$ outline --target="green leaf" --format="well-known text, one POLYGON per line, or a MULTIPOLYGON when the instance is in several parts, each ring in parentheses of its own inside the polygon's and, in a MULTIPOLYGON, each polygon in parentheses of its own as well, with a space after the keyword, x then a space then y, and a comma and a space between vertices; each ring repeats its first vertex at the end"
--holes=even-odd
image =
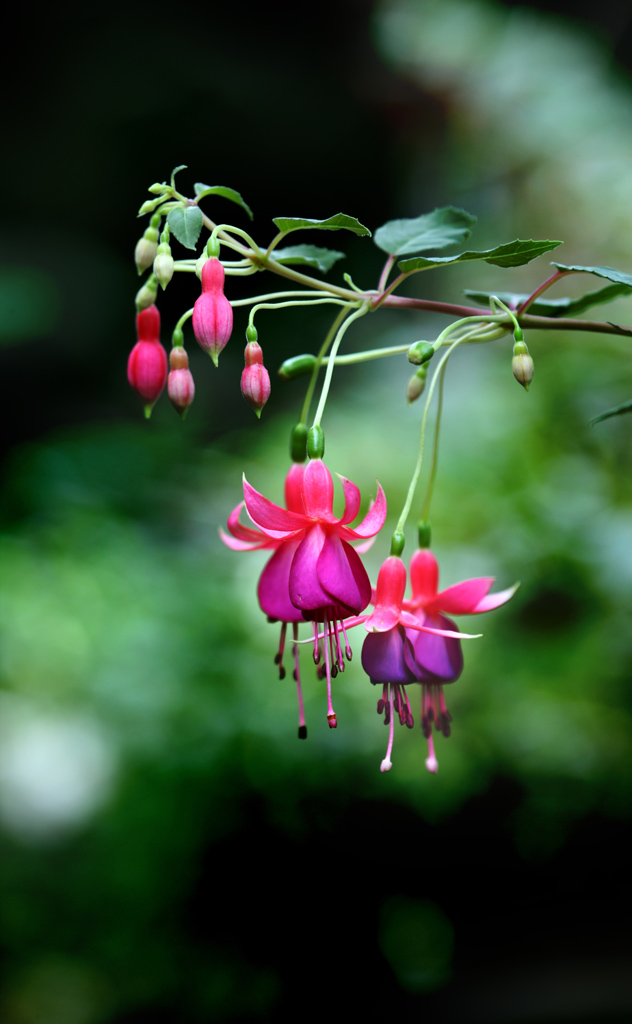
POLYGON ((345 254, 337 251, 306 244, 274 250, 270 257, 281 264, 288 264, 305 265, 319 270, 326 274, 338 260, 345 258, 345 254))
POLYGON ((593 425, 604 420, 615 416, 624 414, 632 411, 632 400, 629 400, 621 405, 610 409, 599 415, 591 419, 590 423, 593 425))
POLYGON ((203 225, 203 219, 201 211, 195 206, 184 207, 180 205, 174 209, 170 210, 167 216, 167 221, 172 232, 180 243, 187 248, 194 250, 203 225))
POLYGON ((451 257, 437 257, 429 258, 419 257, 398 262, 398 267, 405 272, 423 270, 454 263, 470 261, 484 261, 500 267, 514 267, 523 265, 561 244, 561 241, 539 240, 517 240, 504 244, 493 249, 481 251, 467 251, 451 257))
POLYGON ((175 187, 175 177, 178 172, 183 169, 187 169, 187 165, 179 165, 175 167, 171 173, 170 181, 172 190, 175 187))
MULTIPOLYGON (((556 299, 538 298, 529 306, 528 313, 553 317, 570 316, 578 316, 595 305, 607 303, 624 294, 629 294, 631 290, 630 286, 622 284, 612 284, 588 293, 578 298, 561 297, 556 299)), ((513 309, 517 308, 529 297, 525 294, 502 292, 485 292, 466 289, 463 293, 468 297, 488 306, 491 295, 495 295, 513 309)))
POLYGON ((632 288, 632 275, 626 274, 609 267, 600 266, 566 265, 551 261, 552 264, 562 271, 583 272, 592 274, 619 284, 624 284, 632 288))
POLYGON ((253 218, 253 214, 251 209, 238 192, 231 188, 223 186, 208 186, 199 182, 194 184, 194 189, 196 196, 200 199, 208 195, 215 194, 220 195, 241 206, 246 212, 251 221, 253 218))
POLYGON ((285 233, 301 229, 319 229, 332 230, 347 229, 360 236, 371 236, 371 232, 356 219, 341 213, 339 213, 325 220, 317 220, 301 218, 273 218, 273 221, 280 231, 285 233))
POLYGON ((462 241, 469 236, 477 218, 461 209, 450 206, 436 209, 432 212, 413 219, 402 219, 390 221, 375 230, 374 243, 385 252, 394 255, 424 251, 430 249, 441 249, 462 241))

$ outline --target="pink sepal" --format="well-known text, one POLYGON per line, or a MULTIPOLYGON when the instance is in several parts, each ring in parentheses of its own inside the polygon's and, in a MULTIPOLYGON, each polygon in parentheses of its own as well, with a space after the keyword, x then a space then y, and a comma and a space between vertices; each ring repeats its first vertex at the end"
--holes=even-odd
POLYGON ((439 571, 437 560, 429 549, 419 549, 412 555, 410 566, 410 573, 413 601, 424 600, 431 600, 436 596, 438 587, 439 571))
POLYGON ((476 614, 492 610, 502 605, 511 599, 521 584, 517 582, 515 585, 502 591, 492 594, 486 596, 472 609, 471 614, 476 614))
POLYGON ((251 486, 244 476, 243 485, 245 502, 248 513, 255 524, 270 536, 280 539, 284 539, 304 528, 308 525, 305 516, 284 509, 268 500, 251 486))
POLYGON ((343 526, 339 534, 349 540, 356 539, 364 539, 373 536, 378 533, 384 524, 387 513, 387 506, 385 494, 381 486, 378 481, 377 485, 378 489, 375 501, 361 523, 353 529, 343 526))
POLYGON ((476 607, 489 591, 494 581, 494 577, 476 578, 460 582, 439 593, 431 600, 424 603, 424 610, 429 614, 440 612, 456 615, 472 613, 476 607))
POLYGON ((400 623, 407 628, 415 630, 419 632, 425 632, 440 636, 451 637, 461 639, 463 638, 468 639, 478 638, 484 634, 469 634, 448 630, 443 630, 421 625, 416 617, 407 611, 401 611, 399 619, 400 623))
POLYGON ((333 483, 330 472, 321 459, 311 459, 306 468, 303 480, 303 497, 306 516, 330 523, 338 522, 332 511, 333 503, 333 483))
POLYGON ((343 487, 345 499, 345 509, 339 524, 344 525, 351 522, 356 518, 360 507, 361 499, 360 490, 353 482, 337 473, 343 487))

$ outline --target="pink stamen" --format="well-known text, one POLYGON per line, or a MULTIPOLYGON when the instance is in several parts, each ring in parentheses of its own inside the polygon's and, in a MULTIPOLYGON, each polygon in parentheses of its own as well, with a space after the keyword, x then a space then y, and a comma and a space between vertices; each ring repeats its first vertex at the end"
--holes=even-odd
POLYGON ((329 657, 329 644, 325 639, 324 649, 327 686, 327 715, 328 723, 330 728, 337 728, 337 718, 333 708, 331 688, 331 677, 329 657))
MULTIPOLYGON (((299 739, 303 739, 307 738, 307 730, 305 718, 303 698, 300 678, 299 655, 299 648, 297 643, 294 643, 294 659, 295 665, 294 672, 294 676, 297 686, 297 693, 299 712, 299 718, 298 735, 299 739)), ((298 636, 298 623, 293 623, 293 637, 296 642, 298 636)))
POLYGON ((426 769, 432 774, 436 774, 438 770, 438 762, 436 758, 432 734, 428 735, 428 756, 425 762, 426 769))
POLYGON ((385 757, 382 761, 380 766, 380 770, 382 773, 390 771, 392 767, 391 755, 394 738, 394 689, 393 685, 389 684, 390 694, 390 720, 389 737, 387 749, 385 757))
POLYGON ((350 661, 352 660, 352 651, 348 639, 343 619, 340 619, 340 625, 344 636, 345 642, 345 652, 347 660, 350 661))

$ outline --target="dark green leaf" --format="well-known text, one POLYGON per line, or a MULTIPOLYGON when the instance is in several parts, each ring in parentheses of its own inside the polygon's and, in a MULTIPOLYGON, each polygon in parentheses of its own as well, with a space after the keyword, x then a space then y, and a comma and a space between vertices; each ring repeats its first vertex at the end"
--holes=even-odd
POLYGON ((208 195, 215 194, 219 195, 241 206, 246 212, 251 220, 253 220, 253 214, 251 209, 236 190, 223 186, 208 186, 199 182, 194 184, 194 189, 196 196, 200 199, 208 195))
POLYGON ((428 269, 454 263, 470 261, 484 261, 500 267, 513 267, 523 265, 561 244, 561 241, 539 240, 522 240, 518 239, 490 250, 480 251, 469 251, 450 257, 434 257, 430 258, 418 257, 398 262, 399 268, 405 272, 428 269))
MULTIPOLYGON (((593 306, 610 302, 619 296, 630 293, 631 287, 622 283, 609 285, 603 288, 588 293, 578 298, 561 297, 556 299, 538 298, 529 306, 528 313, 536 315, 543 315, 552 317, 571 316, 578 316, 593 306)), ((528 297, 527 293, 523 294, 504 292, 485 292, 474 290, 463 290, 466 296, 488 307, 490 295, 495 295, 513 309, 517 309, 528 297)))
POLYGON ((597 416, 591 419, 590 424, 594 425, 599 422, 612 417, 630 412, 632 412, 632 400, 630 400, 617 407, 612 408, 597 416))
POLYGON ((301 218, 273 218, 273 221, 280 231, 285 233, 301 229, 321 229, 332 230, 347 229, 360 236, 371 236, 371 232, 355 218, 339 213, 325 220, 317 220, 301 218))
POLYGON ((376 230, 374 237, 375 244, 385 252, 394 255, 399 255, 433 249, 441 249, 464 240, 471 234, 471 230, 476 221, 476 217, 461 209, 449 206, 436 209, 432 212, 413 219, 401 219, 388 222, 376 230))
POLYGON ((274 250, 271 255, 274 260, 282 264, 293 264, 310 266, 324 273, 328 272, 337 261, 345 257, 345 253, 305 244, 274 250))
POLYGON ((177 165, 173 170, 171 174, 170 181, 172 190, 175 186, 175 177, 178 172, 183 169, 187 169, 187 165, 177 165))
POLYGON ((619 284, 624 284, 632 288, 632 275, 626 274, 615 269, 608 267, 598 266, 568 265, 552 262, 552 264, 562 271, 583 272, 592 274, 606 279, 619 284))
POLYGON ((201 211, 195 206, 180 207, 170 210, 167 217, 167 221, 172 232, 180 243, 187 248, 194 250, 203 225, 203 219, 201 211))

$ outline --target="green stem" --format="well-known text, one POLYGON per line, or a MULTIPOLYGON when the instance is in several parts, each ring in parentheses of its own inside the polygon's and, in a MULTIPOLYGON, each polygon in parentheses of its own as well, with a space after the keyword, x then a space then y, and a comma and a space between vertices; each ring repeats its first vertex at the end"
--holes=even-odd
POLYGON ((317 295, 312 296, 304 290, 297 291, 280 291, 263 294, 244 299, 231 301, 233 307, 253 304, 259 302, 264 302, 269 299, 284 298, 301 297, 307 300, 316 299, 317 295))
MULTIPOLYGON (((245 240, 255 254, 259 257, 264 256, 262 251, 247 232, 230 224, 219 224, 214 227, 212 234, 216 238, 218 234, 228 233, 229 235, 237 235, 245 240)), ((225 240, 225 244, 227 244, 227 240, 225 240)))
POLYGON ((430 508, 438 464, 439 437, 443 404, 443 394, 445 374, 447 364, 446 362, 440 370, 438 403, 433 444, 432 460, 429 478, 425 497, 420 518, 424 522, 428 521, 430 508))
POLYGON ((192 317, 194 309, 192 307, 188 310, 181 316, 176 325, 176 330, 179 329, 181 330, 188 319, 192 317))
POLYGON ((340 310, 325 338, 317 356, 315 365, 313 369, 303 405, 300 421, 301 424, 306 424, 309 411, 319 371, 325 356, 340 325, 348 313, 349 308, 340 310))
POLYGON ((340 326, 333 344, 319 403, 313 425, 320 426, 325 407, 334 369, 336 355, 343 337, 351 323, 368 312, 369 306, 367 302, 364 302, 361 307, 351 314, 348 317, 340 326))
POLYGON ((344 303, 342 300, 335 298, 312 298, 312 299, 300 301, 290 301, 278 303, 259 303, 252 308, 249 315, 249 326, 253 326, 254 316, 257 311, 261 309, 279 309, 288 307, 330 303, 341 305, 348 307, 348 303, 344 303))

